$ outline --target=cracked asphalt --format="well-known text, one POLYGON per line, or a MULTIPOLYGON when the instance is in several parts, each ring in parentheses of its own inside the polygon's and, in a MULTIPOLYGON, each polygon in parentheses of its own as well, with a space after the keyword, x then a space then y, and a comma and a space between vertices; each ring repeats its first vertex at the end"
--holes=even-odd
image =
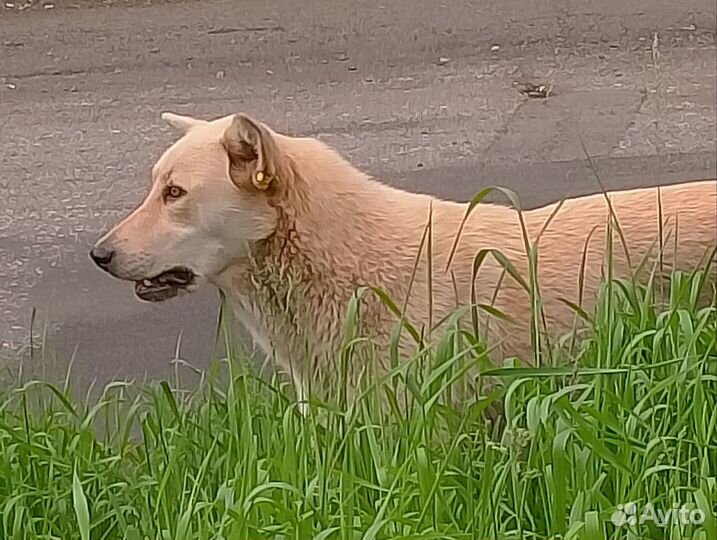
POLYGON ((148 185, 150 166, 174 137, 158 118, 163 110, 212 117, 243 110, 286 132, 315 136, 337 147, 351 162, 393 185, 464 201, 485 185, 502 185, 517 190, 526 208, 600 189, 584 157, 583 143, 608 188, 632 187, 716 177, 715 3, 711 0, 604 0, 598 3, 581 0, 512 0, 454 3, 419 0, 366 1, 266 0, 161 2, 68 0, 5 2, 0 8, 0 300, 0 355, 13 365, 29 355, 30 341, 45 343, 45 356, 36 355, 26 369, 41 370, 56 356, 61 363, 74 356, 74 372, 84 380, 167 376, 179 342, 179 357, 203 367, 211 358, 217 309, 215 293, 209 290, 161 305, 144 305, 134 299, 131 288, 94 270, 86 253, 97 236, 139 202, 148 185), (547 99, 529 98, 518 91, 524 83, 549 84, 553 90, 547 99))

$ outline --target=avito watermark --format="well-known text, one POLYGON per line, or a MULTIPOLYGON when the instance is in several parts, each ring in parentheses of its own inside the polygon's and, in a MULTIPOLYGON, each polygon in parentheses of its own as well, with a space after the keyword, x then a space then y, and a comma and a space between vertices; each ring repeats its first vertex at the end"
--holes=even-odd
POLYGON ((653 504, 648 502, 641 510, 635 503, 619 504, 616 511, 611 516, 611 521, 617 528, 625 525, 632 526, 649 522, 654 522, 657 526, 664 527, 672 525, 700 525, 704 523, 706 519, 706 515, 704 511, 698 508, 691 508, 684 504, 674 503, 672 507, 666 510, 660 508, 656 508, 653 504))

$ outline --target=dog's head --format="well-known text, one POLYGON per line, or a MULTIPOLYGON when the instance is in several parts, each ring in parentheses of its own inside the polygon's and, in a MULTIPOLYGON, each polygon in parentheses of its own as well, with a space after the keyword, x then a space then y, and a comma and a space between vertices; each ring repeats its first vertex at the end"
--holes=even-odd
POLYGON ((237 114, 212 121, 207 121, 166 113, 162 117, 184 135, 166 151, 153 168, 151 189, 139 206, 98 241, 89 254, 99 267, 118 278, 135 282, 135 293, 142 300, 157 302, 176 296, 180 291, 192 291, 201 280, 210 280, 235 262, 247 256, 253 244, 270 236, 277 226, 277 211, 271 203, 271 196, 281 176, 289 173, 279 147, 279 136, 264 125, 244 115, 237 114))

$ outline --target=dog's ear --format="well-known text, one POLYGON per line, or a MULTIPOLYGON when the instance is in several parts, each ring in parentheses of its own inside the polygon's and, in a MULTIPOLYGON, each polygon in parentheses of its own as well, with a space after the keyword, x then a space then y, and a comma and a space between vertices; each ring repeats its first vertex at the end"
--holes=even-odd
MULTIPOLYGON (((282 171, 280 152, 273 134, 266 126, 244 114, 235 114, 224 134, 224 145, 229 155, 232 166, 250 175, 251 181, 256 189, 265 190, 277 180, 282 171)), ((233 181, 238 182, 238 179, 233 177, 233 181)))
POLYGON ((161 118, 169 124, 173 128, 181 134, 184 134, 193 128, 199 125, 204 125, 208 123, 203 120, 197 119, 187 116, 180 115, 169 112, 165 112, 161 114, 161 118))

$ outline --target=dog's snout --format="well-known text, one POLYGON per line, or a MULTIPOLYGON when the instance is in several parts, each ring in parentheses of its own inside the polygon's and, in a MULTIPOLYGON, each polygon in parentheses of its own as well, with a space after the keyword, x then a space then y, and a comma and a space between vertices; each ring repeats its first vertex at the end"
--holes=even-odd
POLYGON ((114 256, 114 251, 108 249, 101 246, 96 246, 91 249, 90 254, 91 259, 101 268, 106 270, 111 263, 114 256))

